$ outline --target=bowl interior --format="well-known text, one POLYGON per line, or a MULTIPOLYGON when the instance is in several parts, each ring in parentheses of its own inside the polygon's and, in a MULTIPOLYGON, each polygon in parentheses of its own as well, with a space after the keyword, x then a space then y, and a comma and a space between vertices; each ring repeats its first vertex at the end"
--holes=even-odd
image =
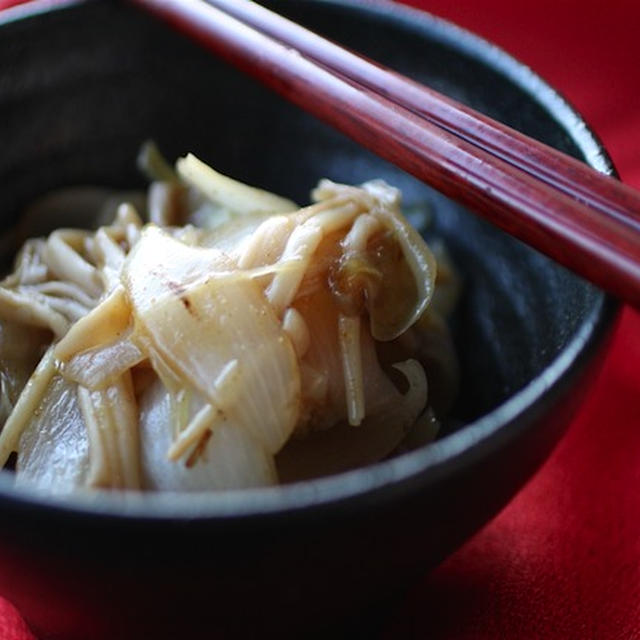
MULTIPOLYGON (((89 3, 75 8, 5 25, 0 40, 0 60, 12 60, 0 73, 0 185, 0 207, 3 229, 11 228, 25 204, 54 187, 81 184, 131 187, 145 184, 134 166, 140 142, 153 138, 170 159, 192 151, 223 172, 305 203, 319 177, 354 183, 380 177, 402 189, 407 209, 428 211, 433 221, 426 234, 443 238, 464 277, 464 297, 452 323, 462 370, 461 392, 443 436, 490 412, 541 374, 554 361, 583 325, 602 310, 603 294, 543 256, 493 228, 454 203, 224 65, 179 35, 130 7, 114 3, 89 3)), ((481 41, 433 20, 386 7, 372 8, 370 4, 291 0, 267 3, 304 24, 568 153, 583 159, 597 145, 586 130, 561 123, 575 117, 567 106, 525 70, 481 41)), ((605 158, 598 168, 611 170, 605 158)))

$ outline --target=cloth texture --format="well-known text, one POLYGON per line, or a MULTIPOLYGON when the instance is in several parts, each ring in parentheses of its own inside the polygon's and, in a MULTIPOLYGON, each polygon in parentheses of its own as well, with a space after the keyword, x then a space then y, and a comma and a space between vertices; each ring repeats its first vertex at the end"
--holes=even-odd
MULTIPOLYGON (((567 433, 544 466, 500 514, 464 546, 416 585, 401 604, 392 610, 382 633, 383 638, 428 638, 432 640, 536 639, 551 640, 628 640, 640 638, 640 314, 625 307, 600 375, 567 433)), ((623 181, 640 189, 640 3, 635 0, 611 0, 605 3, 582 0, 538 0, 534 3, 492 0, 405 0, 405 3, 453 21, 498 44, 533 69, 559 91, 577 108, 607 147, 623 181)), ((0 598, 0 640, 33 640, 33 636, 12 604, 0 598)), ((0 9, 12 3, 0 0, 0 9)))

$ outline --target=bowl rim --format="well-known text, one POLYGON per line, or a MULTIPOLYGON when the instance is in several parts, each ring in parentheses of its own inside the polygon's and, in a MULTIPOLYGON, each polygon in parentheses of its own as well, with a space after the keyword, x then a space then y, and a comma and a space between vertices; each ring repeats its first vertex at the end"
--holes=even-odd
MULTIPOLYGON (((373 501, 377 504, 430 485, 498 449, 530 427, 531 420, 519 420, 526 413, 531 414, 558 390, 562 380, 571 378, 591 359, 611 328, 621 305, 604 292, 579 329, 560 353, 539 375, 493 410, 430 445, 370 466, 327 477, 282 486, 209 493, 103 493, 91 492, 52 497, 27 487, 14 487, 11 474, 0 471, 0 500, 6 508, 32 511, 34 506, 42 516, 54 513, 66 517, 82 518, 89 514, 109 520, 227 520, 301 515, 311 509, 336 514, 354 513, 373 501)), ((617 175, 611 159, 598 138, 568 101, 527 66, 491 42, 449 21, 420 10, 386 0, 297 0, 300 4, 329 6, 338 10, 369 13, 476 59, 498 72, 546 110, 563 129, 591 166, 602 172, 617 175)), ((54 12, 72 11, 85 4, 87 0, 34 0, 0 12, 0 27, 54 12)))

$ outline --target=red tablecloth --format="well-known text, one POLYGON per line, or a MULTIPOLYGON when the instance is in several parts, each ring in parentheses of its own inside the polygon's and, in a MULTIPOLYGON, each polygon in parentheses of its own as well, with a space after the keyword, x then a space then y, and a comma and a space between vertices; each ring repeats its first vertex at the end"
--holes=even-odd
MULTIPOLYGON (((599 380, 567 434, 548 462, 503 512, 437 570, 426 576, 394 614, 383 635, 388 638, 425 638, 446 640, 515 638, 625 640, 640 638, 640 315, 626 308, 599 380)), ((640 188, 640 2, 636 0, 538 0, 532 3, 496 0, 404 0, 408 3, 452 20, 496 42, 542 75, 575 105, 605 143, 624 181, 640 188)), ((10 604, 0 598, 0 640, 29 640, 33 637, 10 604)))

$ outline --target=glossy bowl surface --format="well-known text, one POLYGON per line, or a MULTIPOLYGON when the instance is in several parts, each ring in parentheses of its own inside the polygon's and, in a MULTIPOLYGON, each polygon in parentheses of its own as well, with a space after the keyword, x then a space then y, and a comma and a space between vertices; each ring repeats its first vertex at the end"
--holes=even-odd
MULTIPOLYGON (((434 220, 428 234, 444 238, 465 279, 465 294, 452 324, 463 371, 461 395, 441 438, 431 446, 361 470, 298 485, 225 494, 194 495, 116 496, 51 500, 11 486, 11 474, 0 473, 0 591, 19 607, 42 638, 213 637, 260 629, 282 633, 318 630, 355 614, 358 626, 368 619, 361 607, 386 600, 461 544, 502 507, 540 465, 562 433, 595 368, 617 314, 617 305, 601 292, 253 83, 151 18, 123 4, 90 2, 33 15, 33 8, 5 13, 0 28, 0 210, 5 231, 14 225, 22 208, 36 196, 62 185, 91 184, 126 187, 143 184, 134 167, 140 141, 153 137, 170 158, 193 151, 222 171, 303 202, 320 176, 355 183, 379 176, 402 188, 407 208, 429 210, 434 220)), ((281 0, 265 3, 320 32, 612 174, 613 168, 606 154, 579 116, 536 75, 490 44, 430 15, 382 2, 318 0, 281 0)))

